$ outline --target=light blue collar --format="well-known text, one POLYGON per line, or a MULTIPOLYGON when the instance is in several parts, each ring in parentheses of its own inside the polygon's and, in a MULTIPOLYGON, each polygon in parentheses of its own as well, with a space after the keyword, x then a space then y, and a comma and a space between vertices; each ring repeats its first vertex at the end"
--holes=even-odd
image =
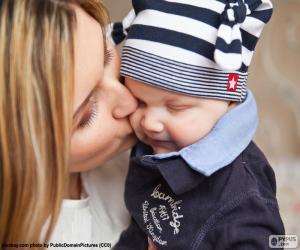
POLYGON ((164 159, 178 156, 182 157, 191 168, 207 176, 211 175, 215 172, 233 162, 237 157, 248 145, 254 137, 258 123, 258 117, 256 103, 252 93, 249 89, 247 92, 247 97, 245 101, 225 114, 215 125, 209 134, 195 143, 180 150, 181 151, 168 153, 152 155, 151 157, 158 159, 164 159))

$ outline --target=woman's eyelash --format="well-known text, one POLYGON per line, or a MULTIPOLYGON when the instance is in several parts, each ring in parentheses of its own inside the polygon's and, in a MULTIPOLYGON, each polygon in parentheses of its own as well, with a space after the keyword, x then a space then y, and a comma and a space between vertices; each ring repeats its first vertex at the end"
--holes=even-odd
POLYGON ((106 65, 110 63, 113 57, 113 51, 110 49, 106 49, 104 55, 104 64, 106 65))
POLYGON ((91 100, 90 103, 91 101, 90 107, 88 109, 88 113, 84 115, 80 122, 79 123, 77 127, 80 129, 84 128, 91 125, 96 117, 97 115, 97 100, 91 100))

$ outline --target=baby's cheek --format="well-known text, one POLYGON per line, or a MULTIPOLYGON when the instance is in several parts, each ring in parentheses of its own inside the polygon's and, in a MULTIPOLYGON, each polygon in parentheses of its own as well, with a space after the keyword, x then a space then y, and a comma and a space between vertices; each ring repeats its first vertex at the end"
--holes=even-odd
POLYGON ((176 125, 178 126, 174 126, 174 130, 170 131, 170 135, 177 146, 181 149, 192 144, 193 144, 204 137, 208 132, 208 128, 199 124, 186 122, 188 123, 180 124, 176 125))
POLYGON ((188 145, 188 143, 190 140, 190 138, 188 126, 187 124, 177 123, 173 122, 172 125, 167 128, 168 136, 171 141, 175 144, 178 149, 180 149, 188 145))

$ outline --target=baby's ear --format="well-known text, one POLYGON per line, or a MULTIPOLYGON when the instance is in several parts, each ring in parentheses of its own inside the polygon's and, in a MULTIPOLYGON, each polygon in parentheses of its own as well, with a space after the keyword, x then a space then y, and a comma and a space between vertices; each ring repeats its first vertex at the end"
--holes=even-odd
POLYGON ((143 10, 147 8, 148 4, 148 0, 132 0, 132 4, 136 14, 137 14, 143 10))
POLYGON ((230 101, 229 103, 227 112, 231 110, 240 104, 238 102, 230 101))

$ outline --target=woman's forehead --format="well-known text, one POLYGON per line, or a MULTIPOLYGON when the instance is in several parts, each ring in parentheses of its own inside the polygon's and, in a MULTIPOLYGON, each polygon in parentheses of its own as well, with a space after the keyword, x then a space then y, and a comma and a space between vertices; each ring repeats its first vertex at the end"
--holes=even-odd
POLYGON ((95 87, 97 83, 101 81, 103 75, 104 51, 104 46, 103 35, 101 27, 98 22, 79 7, 75 7, 76 19, 77 20, 76 24, 74 40, 74 49, 75 65, 74 72, 75 76, 74 93, 74 99, 73 114, 77 109, 84 101, 95 87))

